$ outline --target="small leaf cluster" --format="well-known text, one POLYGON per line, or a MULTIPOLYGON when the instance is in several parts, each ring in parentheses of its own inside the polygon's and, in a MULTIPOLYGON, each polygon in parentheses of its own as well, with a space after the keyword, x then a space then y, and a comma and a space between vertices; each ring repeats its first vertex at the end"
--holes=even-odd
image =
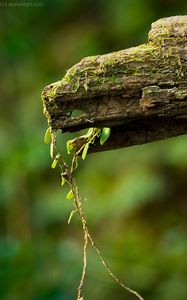
MULTIPOLYGON (((93 145, 98 138, 101 145, 102 145, 106 142, 109 137, 111 132, 110 128, 105 127, 101 129, 99 128, 89 128, 86 134, 72 140, 68 140, 66 146, 68 155, 73 152, 72 160, 70 166, 66 164, 63 157, 61 152, 58 148, 56 141, 56 136, 50 127, 46 131, 44 137, 44 141, 46 144, 50 144, 50 155, 53 160, 51 166, 54 170, 58 165, 61 170, 61 186, 64 186, 65 183, 68 183, 70 187, 70 191, 68 193, 66 197, 69 200, 74 199, 74 193, 72 187, 72 176, 73 172, 77 169, 78 165, 78 160, 80 156, 84 161, 86 157, 90 146, 93 145)), ((73 216, 77 211, 76 206, 70 214, 68 221, 68 225, 69 224, 73 216)))

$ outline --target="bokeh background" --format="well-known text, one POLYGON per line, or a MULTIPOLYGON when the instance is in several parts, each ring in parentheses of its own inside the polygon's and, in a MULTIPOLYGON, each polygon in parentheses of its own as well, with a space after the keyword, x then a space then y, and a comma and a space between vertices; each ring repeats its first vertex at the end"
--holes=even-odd
MULTIPOLYGON (((61 78, 69 68, 85 56, 102 54, 146 42, 151 23, 159 18, 187 13, 187 0, 93 0, 42 0, 39 6, 31 5, 17 5, 7 6, 9 2, 0 2, 0 96, 0 168, 1 172, 0 189, 0 300, 76 300, 76 290, 82 270, 82 236, 81 225, 78 217, 74 217, 70 225, 66 224, 73 203, 66 199, 67 188, 61 188, 58 171, 50 168, 51 163, 48 146, 44 145, 43 138, 48 123, 42 113, 41 92, 46 85, 61 78)), ((87 199, 84 204, 90 228, 102 252, 115 273, 129 285, 142 293, 147 300, 187 300, 187 137, 184 136, 155 143, 87 156, 86 162, 81 163, 76 175, 83 199, 87 199)), ((136 299, 116 285, 105 271, 94 251, 90 249, 89 254, 87 278, 85 288, 85 299, 94 300, 127 299, 136 299)))

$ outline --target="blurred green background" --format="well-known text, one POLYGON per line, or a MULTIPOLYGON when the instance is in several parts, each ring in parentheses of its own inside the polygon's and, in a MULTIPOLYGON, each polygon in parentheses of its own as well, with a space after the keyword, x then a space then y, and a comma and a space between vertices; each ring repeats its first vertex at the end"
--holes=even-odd
MULTIPOLYGON (((40 7, 31 6, 7 7, 0 2, 0 92, 1 96, 0 141, 0 167, 1 171, 0 190, 0 300, 72 300, 76 299, 76 290, 82 270, 82 234, 80 220, 75 216, 69 226, 67 220, 73 204, 65 198, 67 188, 62 189, 58 172, 50 169, 49 149, 43 142, 43 136, 48 124, 42 113, 41 92, 46 85, 62 78, 66 70, 85 56, 102 54, 146 42, 151 23, 159 18, 187 13, 187 0, 118 0, 114 1, 110 0, 43 0, 40 7)), ((187 300, 187 138, 183 136, 165 141, 87 156, 76 174, 82 197, 87 199, 84 204, 90 228, 102 252, 115 273, 129 285, 143 294, 146 300, 187 300)), ((85 299, 94 300, 127 299, 136 299, 116 285, 105 271, 94 251, 90 249, 89 254, 87 279, 85 289, 85 299)))

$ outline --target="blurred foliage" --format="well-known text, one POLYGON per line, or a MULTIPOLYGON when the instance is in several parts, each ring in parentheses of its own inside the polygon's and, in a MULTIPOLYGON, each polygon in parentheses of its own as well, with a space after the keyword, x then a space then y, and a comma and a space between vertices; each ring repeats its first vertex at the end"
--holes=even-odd
MULTIPOLYGON (((159 18, 179 14, 187 14, 187 0, 115 0, 60 0, 43 0, 41 7, 0 7, 1 24, 0 29, 1 42, 0 53, 1 66, 0 79, 1 84, 0 165, 1 172, 0 193, 0 300, 75 300, 76 290, 82 267, 82 245, 81 226, 78 218, 74 218, 69 226, 67 220, 73 204, 65 198, 67 188, 61 189, 58 172, 50 170, 49 148, 43 144, 43 137, 47 124, 42 112, 40 94, 45 85, 60 79, 68 68, 85 56, 110 52, 145 42, 151 23, 159 18)), ((128 284, 142 293, 149 300, 187 300, 187 262, 186 258, 187 248, 187 198, 187 140, 185 136, 155 143, 87 156, 85 163, 81 163, 77 176, 83 198, 87 199, 84 204, 91 229, 99 246, 113 269, 128 284)), ((86 299, 94 300, 125 299, 134 299, 113 283, 106 273, 94 252, 90 251, 87 280, 85 288, 86 299)), ((61 137, 63 145, 65 137, 61 137)))

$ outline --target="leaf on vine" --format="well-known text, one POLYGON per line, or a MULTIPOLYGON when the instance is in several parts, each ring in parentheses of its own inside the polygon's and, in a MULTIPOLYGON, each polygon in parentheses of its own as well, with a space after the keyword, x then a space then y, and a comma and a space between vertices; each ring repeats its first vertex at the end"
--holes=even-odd
POLYGON ((49 143, 51 139, 51 132, 50 128, 47 128, 47 129, 44 136, 44 142, 45 144, 49 144, 49 143))
POLYGON ((104 127, 102 130, 100 138, 100 144, 103 145, 109 137, 111 133, 111 129, 107 127, 104 127))
POLYGON ((61 180, 61 186, 64 186, 65 182, 65 179, 62 175, 61 180))
POLYGON ((74 196, 72 189, 68 192, 68 193, 66 197, 69 201, 70 200, 75 197, 74 196))
POLYGON ((86 143, 82 152, 82 159, 84 160, 86 157, 89 146, 89 143, 86 143))
POLYGON ((54 158, 54 144, 55 143, 51 142, 50 149, 50 154, 51 158, 54 158))
POLYGON ((77 211, 76 209, 74 210, 72 210, 68 219, 68 224, 70 224, 72 218, 77 211))
POLYGON ((51 165, 51 169, 52 167, 54 169, 56 166, 58 162, 59 161, 55 158, 52 163, 51 165))
POLYGON ((84 136, 87 137, 91 137, 94 132, 94 128, 89 128, 87 132, 84 136))
POLYGON ((73 150, 73 146, 71 140, 70 140, 68 141, 67 141, 66 145, 68 155, 69 153, 70 155, 72 148, 73 150))

